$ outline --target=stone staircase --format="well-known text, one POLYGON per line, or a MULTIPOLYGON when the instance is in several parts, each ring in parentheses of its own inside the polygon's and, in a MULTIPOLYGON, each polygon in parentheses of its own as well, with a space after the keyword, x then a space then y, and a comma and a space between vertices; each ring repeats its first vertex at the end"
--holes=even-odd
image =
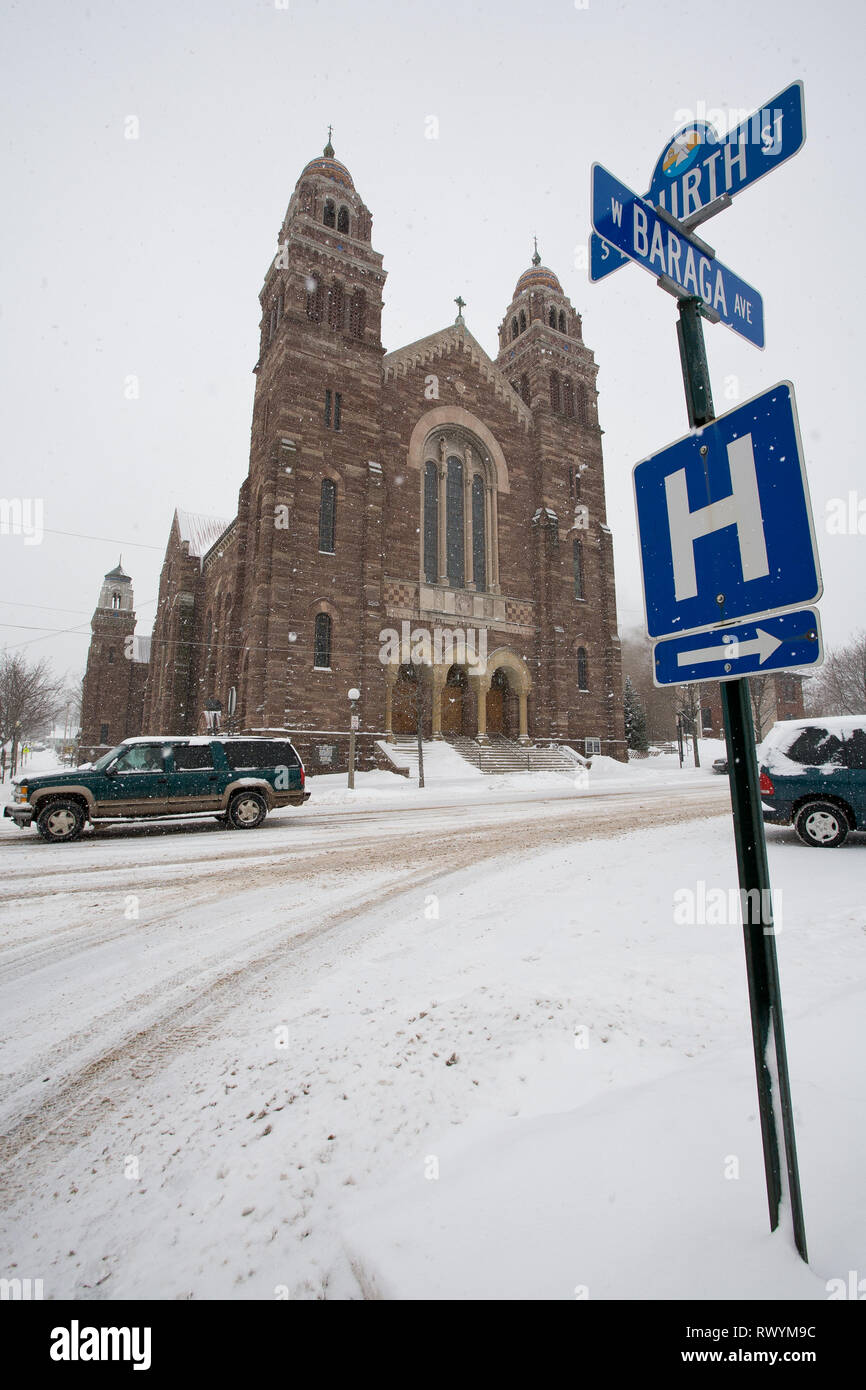
MULTIPOLYGON (((488 744, 480 744, 466 736, 446 735, 441 742, 424 741, 425 758, 429 749, 443 748, 443 743, 483 774, 511 774, 519 772, 550 771, 569 775, 588 765, 583 758, 570 748, 557 744, 523 746, 500 735, 490 735, 488 744)), ((411 778, 417 777, 417 739, 411 735, 395 735, 393 745, 402 763, 409 765, 411 778)))

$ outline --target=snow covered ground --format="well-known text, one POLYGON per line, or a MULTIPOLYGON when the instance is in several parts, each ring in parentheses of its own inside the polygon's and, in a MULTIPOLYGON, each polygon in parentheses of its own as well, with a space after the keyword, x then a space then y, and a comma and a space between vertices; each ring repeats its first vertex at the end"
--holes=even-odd
POLYGON ((0 835, 0 1005, 6 1025, 0 1060, 3 1196, 0 1273, 43 1279, 46 1297, 109 1298, 826 1298, 826 1280, 866 1268, 864 1081, 857 1042, 866 988, 865 836, 831 852, 806 849, 789 830, 767 828, 781 926, 778 942, 811 1266, 801 1265, 786 1229, 768 1235, 741 931, 712 890, 737 888, 727 780, 662 757, 624 766, 597 760, 586 784, 553 773, 432 781, 424 791, 388 773, 361 774, 353 794, 340 776, 313 778, 307 807, 274 815, 254 834, 225 833, 211 821, 164 828, 118 826, 70 846, 47 846, 4 821, 0 835))

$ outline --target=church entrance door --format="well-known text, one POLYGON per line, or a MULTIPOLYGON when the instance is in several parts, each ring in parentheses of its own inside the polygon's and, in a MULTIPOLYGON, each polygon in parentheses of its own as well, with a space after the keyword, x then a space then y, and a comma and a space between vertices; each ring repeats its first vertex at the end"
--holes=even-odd
POLYGON ((446 736, 463 734, 463 725, 465 689, 467 680, 464 670, 453 666, 449 671, 442 693, 441 714, 441 731, 446 736))
POLYGON ((413 734, 417 732, 416 682, 412 668, 401 667, 394 689, 392 704, 392 730, 394 734, 413 734))

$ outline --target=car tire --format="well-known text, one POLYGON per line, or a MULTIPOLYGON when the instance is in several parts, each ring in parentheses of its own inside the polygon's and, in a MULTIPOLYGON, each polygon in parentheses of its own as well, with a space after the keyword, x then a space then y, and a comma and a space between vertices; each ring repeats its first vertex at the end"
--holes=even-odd
POLYGON ((228 822, 231 827, 237 829, 251 829, 259 827, 266 817, 268 808, 263 796, 257 791, 240 791, 233 796, 228 808, 228 822))
POLYGON ((42 839, 51 843, 69 842, 79 838, 85 825, 85 812, 79 802, 71 799, 54 798, 39 813, 36 819, 37 830, 42 839))
POLYGON ((814 847, 830 848, 842 845, 848 836, 850 827, 845 813, 838 807, 832 803, 820 801, 811 801, 802 806, 796 815, 795 826, 798 835, 805 844, 814 847))

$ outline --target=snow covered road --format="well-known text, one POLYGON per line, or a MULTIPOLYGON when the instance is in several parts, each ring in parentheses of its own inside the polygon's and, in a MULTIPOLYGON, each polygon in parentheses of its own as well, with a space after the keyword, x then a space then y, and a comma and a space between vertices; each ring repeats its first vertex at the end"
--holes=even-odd
MULTIPOLYGON (((615 780, 583 795, 561 779, 504 780, 473 795, 375 782, 347 809, 350 793, 326 792, 302 811, 279 813, 252 834, 228 834, 210 822, 160 830, 118 827, 73 845, 52 848, 11 829, 0 835, 0 1007, 7 1025, 0 1065, 4 1218, 0 1258, 9 1273, 44 1279, 46 1297, 147 1298, 357 1298, 372 1286, 429 1297, 422 1271, 395 1262, 393 1232, 363 1206, 406 1171, 421 1178, 425 1157, 525 1118, 570 1112, 664 1078, 734 1045, 749 1070, 742 936, 728 927, 682 927, 672 919, 672 895, 683 882, 735 883, 727 780, 704 774, 654 772, 615 780), (574 1028, 580 1023, 599 1039, 575 1071, 574 1028)), ((816 1000, 825 1005, 863 977, 864 933, 852 901, 852 879, 863 860, 858 843, 824 856, 775 831, 796 904, 807 923, 820 896, 827 918, 780 945, 792 1016, 816 1000), (830 863, 845 870, 834 898, 823 882, 830 863)), ((731 1092, 743 1102, 725 1151, 755 1143, 753 1082, 731 1092)), ((761 1194, 752 1163, 744 1210, 760 1232, 761 1194)), ((461 1256, 470 1298, 485 1288, 486 1269, 461 1256)), ((848 1228, 831 1208, 828 1224, 842 1241, 848 1228)), ((406 1227, 418 1216, 403 1192, 406 1227)))

